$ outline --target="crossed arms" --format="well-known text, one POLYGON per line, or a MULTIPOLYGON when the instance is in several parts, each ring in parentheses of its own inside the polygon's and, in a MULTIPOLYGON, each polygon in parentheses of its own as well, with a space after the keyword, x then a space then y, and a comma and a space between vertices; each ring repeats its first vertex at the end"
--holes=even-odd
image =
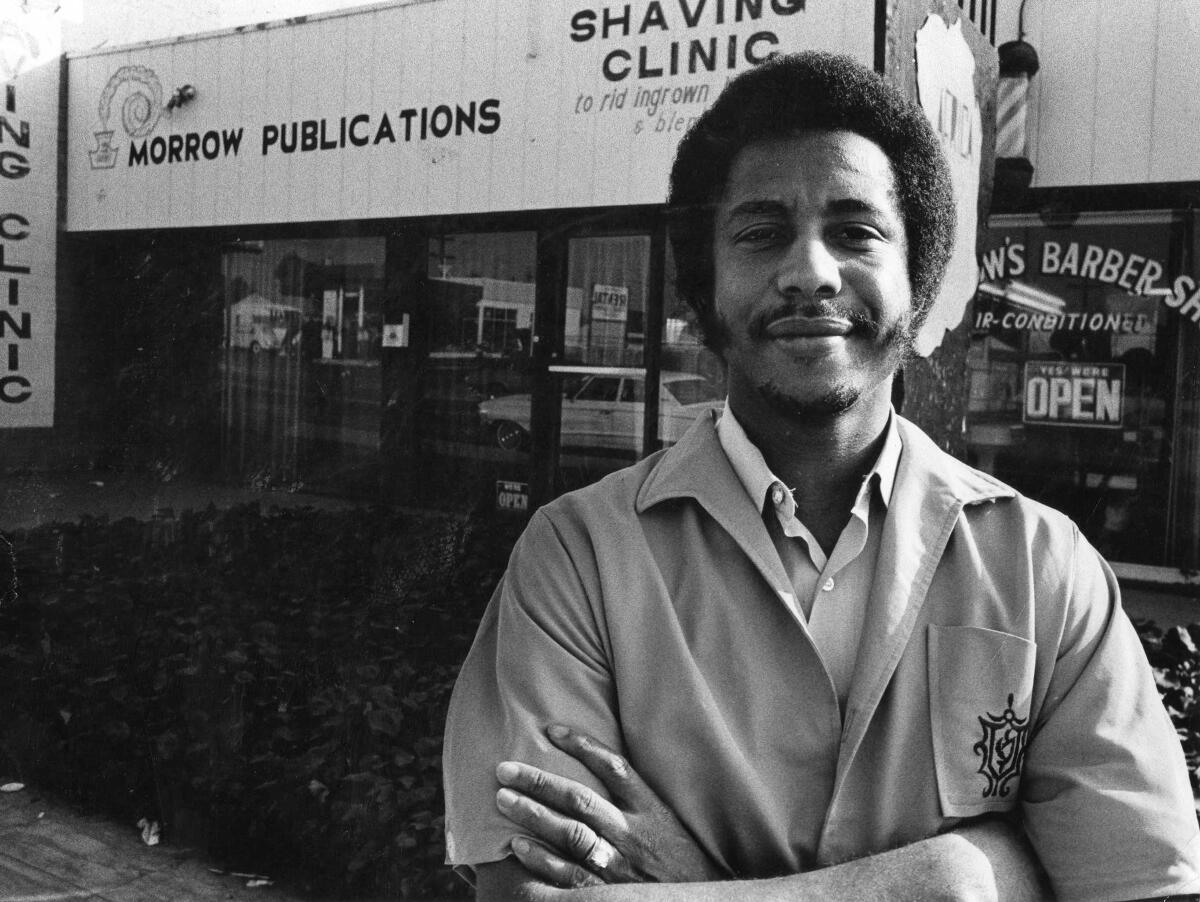
MULTIPOLYGON (((556 726, 546 732, 557 748, 583 763, 604 785, 612 801, 579 783, 518 762, 503 762, 497 769, 499 810, 537 841, 519 837, 512 842, 513 857, 477 868, 477 898, 482 902, 658 902, 728 900, 734 875, 724 873, 703 851, 672 812, 620 755, 585 734, 556 726)), ((989 819, 881 854, 819 870, 777 878, 737 881, 736 897, 747 902, 873 900, 1036 900, 1053 898, 1035 857, 1021 834, 1003 820, 989 819)))
MULTIPOLYGON (((673 751, 662 744, 661 726, 684 714, 706 713, 680 707, 714 689, 724 693, 720 718, 691 729, 692 736, 749 736, 754 725, 776 726, 769 704, 753 720, 739 701, 762 688, 736 668, 715 668, 698 687, 687 682, 690 658, 673 601, 644 587, 650 601, 635 610, 594 606, 604 578, 623 579, 630 564, 620 548, 609 573, 582 566, 567 554, 562 536, 572 524, 541 521, 546 534, 522 557, 520 546, 461 677, 447 726, 447 836, 452 862, 475 865, 481 900, 780 898, 1040 898, 1048 894, 1037 873, 1043 863, 1064 896, 1078 900, 1137 898, 1157 892, 1193 892, 1200 884, 1200 842, 1185 765, 1135 634, 1117 606, 1115 582, 1074 531, 1055 536, 1065 575, 1038 586, 1038 595, 1067 601, 1034 609, 1047 622, 1039 628, 1061 639, 1033 648, 1024 624, 991 623, 952 634, 1032 650, 1046 660, 1027 660, 1012 672, 1031 674, 1039 707, 1036 738, 1030 741, 1020 788, 1021 830, 1012 830, 1004 820, 954 820, 994 809, 972 804, 959 816, 943 802, 927 816, 919 808, 938 762, 921 757, 909 783, 894 766, 884 778, 877 773, 927 717, 893 716, 856 772, 859 794, 841 833, 856 830, 868 839, 840 843, 840 865, 800 873, 801 860, 787 854, 791 837, 761 830, 742 806, 785 800, 789 824, 808 812, 819 828, 827 801, 803 781, 753 782, 737 766, 753 743, 716 743, 673 751), (574 747, 542 731, 563 716, 604 741, 637 749, 636 767, 661 791, 664 804, 601 750, 589 759, 579 736, 574 747), (631 660, 653 662, 650 674, 670 675, 668 692, 639 670, 626 669, 621 708, 634 732, 612 721, 617 704, 612 668, 631 660), (714 871, 682 824, 704 831, 704 847, 748 869, 741 874, 714 871), (597 791, 528 767, 492 774, 503 756, 533 763, 586 782, 597 791), (856 849, 886 850, 894 836, 925 836, 956 823, 955 830, 851 862, 856 849), (598 834, 615 848, 605 868, 585 867, 598 834), (905 829, 878 828, 859 818, 905 818, 905 829), (785 868, 791 875, 763 881, 739 878, 785 868), (568 599, 552 606, 526 604, 530 596, 568 599), (883 810, 867 806, 875 791, 888 793, 883 810), (614 659, 607 645, 616 635, 626 652, 614 659), (514 794, 496 798, 497 778, 514 794), (522 835, 536 842, 509 846, 510 838, 522 835), (653 818, 657 802, 670 818, 653 818)), ((804 684, 784 644, 769 641, 781 627, 769 605, 721 608, 717 572, 685 584, 679 595, 706 611, 706 641, 734 645, 751 617, 758 650, 790 686, 804 684)), ((822 721, 800 705, 777 746, 820 755, 822 721)), ((914 642, 915 679, 894 682, 907 710, 923 710, 929 690, 919 679, 929 663, 914 642)), ((940 727, 956 723, 954 735, 970 743, 972 706, 937 698, 940 727)), ((987 571, 994 594, 1020 596, 1021 587, 1004 583, 1033 570, 997 563, 987 571)), ((964 663, 955 670, 966 688, 988 690, 964 663)), ((783 774, 788 763, 775 758, 764 774, 783 774)), ((590 547, 587 537, 566 536, 572 546, 590 547)))

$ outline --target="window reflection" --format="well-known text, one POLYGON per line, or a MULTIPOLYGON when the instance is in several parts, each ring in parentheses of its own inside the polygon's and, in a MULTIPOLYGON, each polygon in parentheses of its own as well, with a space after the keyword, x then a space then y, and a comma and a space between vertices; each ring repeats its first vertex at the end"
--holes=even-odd
POLYGON ((1161 300, 1166 248, 1170 246, 1170 222, 1134 223, 1112 219, 1053 229, 1037 224, 992 227, 976 304, 969 356, 968 447, 972 462, 1026 493, 1068 513, 1100 551, 1114 561, 1162 564, 1168 528, 1169 464, 1168 406, 1172 391, 1172 339, 1178 325, 1161 300))
POLYGON ((497 478, 521 486, 529 479, 531 393, 533 385, 531 362, 536 282, 536 235, 535 231, 484 233, 446 233, 427 240, 426 291, 422 311, 427 323, 414 338, 414 351, 418 356, 416 433, 423 477, 415 490, 422 503, 450 509, 465 509, 491 495, 497 478))
POLYGON ((380 348, 384 245, 382 239, 301 239, 240 242, 226 249, 221 260, 226 292, 225 347, 222 363, 222 461, 229 475, 255 487, 337 491, 352 494, 371 494, 377 485, 380 438, 380 348))

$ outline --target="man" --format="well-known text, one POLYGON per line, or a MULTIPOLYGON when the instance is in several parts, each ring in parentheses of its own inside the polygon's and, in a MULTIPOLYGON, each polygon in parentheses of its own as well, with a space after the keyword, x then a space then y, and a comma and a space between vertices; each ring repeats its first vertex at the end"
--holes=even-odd
POLYGON ((947 456, 891 409, 892 381, 939 286, 951 245, 953 206, 945 163, 923 114, 871 72, 842 57, 805 54, 774 59, 734 80, 682 141, 673 170, 670 202, 680 287, 727 371, 728 402, 718 424, 702 418, 676 446, 540 510, 516 547, 455 690, 445 745, 448 860, 475 875, 479 899, 874 899, 985 898, 1138 899, 1200 890, 1200 837, 1182 755, 1110 572, 1068 520, 947 456))

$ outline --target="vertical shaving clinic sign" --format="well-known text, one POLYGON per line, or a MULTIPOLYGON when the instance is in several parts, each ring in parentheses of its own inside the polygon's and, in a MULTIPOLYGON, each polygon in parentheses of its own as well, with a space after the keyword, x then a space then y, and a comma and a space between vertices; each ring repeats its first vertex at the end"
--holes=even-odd
POLYGON ((781 51, 839 49, 870 65, 874 51, 875 0, 637 0, 609 3, 580 0, 432 0, 314 17, 304 21, 70 57, 67 216, 68 230, 229 225, 662 203, 673 153, 686 128, 713 101, 728 79, 781 51))
POLYGON ((57 215, 57 154, 58 148, 59 24, 50 12, 14 0, 0 0, 0 209, 0 428, 53 426, 54 395, 55 267, 57 215))

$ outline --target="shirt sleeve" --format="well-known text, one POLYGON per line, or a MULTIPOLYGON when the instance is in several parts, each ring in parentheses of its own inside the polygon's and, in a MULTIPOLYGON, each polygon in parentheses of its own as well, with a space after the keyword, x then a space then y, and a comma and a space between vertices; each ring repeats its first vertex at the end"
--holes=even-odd
POLYGON ((602 792, 600 784, 579 762, 554 748, 544 736, 550 723, 562 723, 582 730, 617 749, 622 748, 602 614, 595 606, 595 567, 590 564, 590 547, 578 549, 575 557, 584 561, 582 571, 548 517, 539 511, 514 549, 508 568, 487 609, 455 687, 447 719, 443 763, 446 806, 447 862, 470 880, 475 865, 501 859, 510 854, 510 840, 522 832, 496 809, 496 765, 503 760, 518 760, 586 784, 602 792))
POLYGON ((1111 570, 1075 530, 1074 564, 1067 592, 1067 616, 1049 688, 1029 745, 1022 784, 1023 817, 1028 834, 1060 900, 1121 900, 1200 892, 1200 837, 1190 783, 1178 738, 1160 699, 1139 638, 1120 605, 1118 588, 1111 570))

